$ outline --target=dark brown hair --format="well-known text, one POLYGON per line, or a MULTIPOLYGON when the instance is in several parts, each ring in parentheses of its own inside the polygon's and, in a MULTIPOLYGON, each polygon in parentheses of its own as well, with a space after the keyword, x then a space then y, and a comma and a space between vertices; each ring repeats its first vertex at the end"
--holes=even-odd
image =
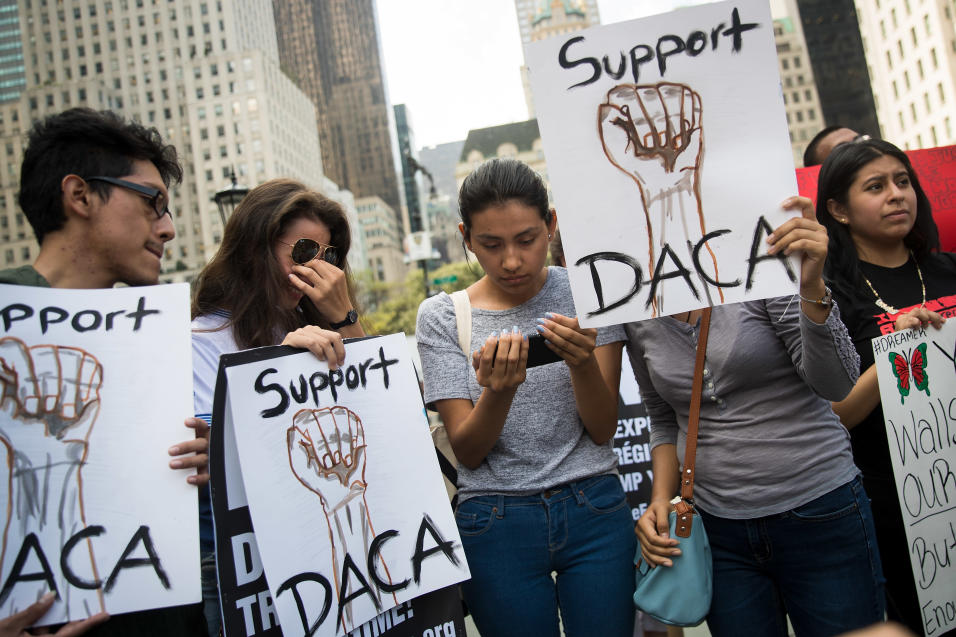
POLYGON ((225 309, 231 314, 228 324, 232 329, 236 343, 243 349, 276 344, 283 335, 307 324, 329 329, 329 320, 322 315, 307 296, 303 296, 297 308, 290 313, 282 309, 281 301, 287 282, 275 254, 275 246, 291 223, 300 218, 312 219, 322 223, 330 230, 330 243, 338 249, 340 267, 345 271, 351 305, 358 311, 351 273, 347 262, 351 233, 347 218, 341 205, 291 179, 273 179, 256 187, 245 196, 227 223, 220 249, 198 276, 194 289, 192 317, 225 309))

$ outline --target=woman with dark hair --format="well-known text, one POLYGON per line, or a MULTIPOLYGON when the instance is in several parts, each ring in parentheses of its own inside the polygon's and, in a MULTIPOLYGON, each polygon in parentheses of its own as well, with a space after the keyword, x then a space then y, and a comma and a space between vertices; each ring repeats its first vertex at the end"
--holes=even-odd
POLYGON ((617 400, 623 333, 620 328, 582 329, 575 318, 566 269, 546 266, 548 243, 557 223, 542 179, 524 163, 496 158, 482 165, 466 178, 460 189, 461 234, 486 274, 455 300, 444 293, 426 300, 418 310, 417 339, 423 365, 425 402, 440 413, 459 463, 457 522, 473 579, 463 584, 465 598, 481 634, 558 636, 558 610, 566 635, 631 636, 634 613, 631 597, 635 543, 630 512, 616 470, 612 441, 617 423, 617 400), (558 361, 528 368, 529 335, 541 334, 558 361))
POLYGON ((928 200, 905 152, 883 140, 865 140, 838 146, 826 160, 819 174, 816 210, 817 219, 828 229, 830 247, 825 273, 861 360, 861 377, 847 398, 832 406, 850 432, 855 462, 863 472, 865 488, 871 499, 885 576, 889 618, 904 622, 910 629, 921 633, 923 625, 895 483, 881 405, 871 339, 882 334, 931 324, 938 328, 956 306, 956 254, 939 252, 938 233, 928 200))
MULTIPOLYGON (((227 223, 219 251, 196 278, 192 308, 193 322, 194 406, 197 417, 210 422, 220 355, 244 349, 281 344, 310 350, 321 360, 327 360, 332 370, 344 362, 343 337, 360 337, 365 334, 357 319, 355 298, 347 258, 352 235, 342 206, 298 182, 287 179, 275 179, 257 186, 245 196, 227 223)), ((200 522, 204 599, 210 635, 219 634, 220 619, 208 491, 203 489, 200 500, 200 522)))

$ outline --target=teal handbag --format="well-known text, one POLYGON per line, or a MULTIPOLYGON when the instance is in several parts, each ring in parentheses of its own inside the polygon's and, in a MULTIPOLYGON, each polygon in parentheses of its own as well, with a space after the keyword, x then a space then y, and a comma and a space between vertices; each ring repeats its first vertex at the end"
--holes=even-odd
POLYGON ((679 626, 695 626, 701 623, 709 612, 712 596, 713 576, 711 550, 702 520, 697 512, 688 506, 689 511, 682 515, 692 516, 689 537, 683 538, 676 533, 677 513, 672 510, 669 516, 670 537, 678 538, 681 555, 673 558, 671 567, 660 566, 653 568, 641 557, 639 545, 636 558, 636 589, 633 597, 636 607, 664 624, 679 626))
POLYGON ((642 557, 639 544, 635 560, 636 587, 633 597, 636 607, 664 624, 679 626, 696 626, 706 618, 711 604, 713 585, 712 554, 702 519, 693 506, 693 486, 695 475, 695 461, 704 363, 712 308, 704 308, 701 316, 683 469, 681 473, 681 495, 672 501, 674 508, 669 515, 670 537, 678 539, 681 555, 672 559, 673 566, 652 568, 642 557))

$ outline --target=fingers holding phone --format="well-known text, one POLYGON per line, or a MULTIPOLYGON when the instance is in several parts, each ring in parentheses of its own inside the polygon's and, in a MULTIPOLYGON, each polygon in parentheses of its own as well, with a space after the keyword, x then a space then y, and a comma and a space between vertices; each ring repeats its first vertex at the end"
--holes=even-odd
POLYGON ((497 391, 515 389, 525 380, 528 357, 528 340, 516 327, 510 331, 504 331, 499 335, 493 332, 481 347, 473 353, 472 360, 479 385, 497 391))
POLYGON ((545 339, 546 345, 570 366, 575 367, 585 364, 592 358, 596 344, 597 330, 592 328, 581 328, 576 317, 569 317, 549 312, 542 318, 537 319, 537 330, 545 339))

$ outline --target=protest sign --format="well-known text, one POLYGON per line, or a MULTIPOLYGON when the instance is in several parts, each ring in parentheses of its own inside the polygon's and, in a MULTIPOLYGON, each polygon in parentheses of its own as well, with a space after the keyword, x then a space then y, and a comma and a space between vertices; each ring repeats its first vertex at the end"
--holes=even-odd
POLYGON ((402 334, 348 342, 345 368, 334 370, 311 354, 285 347, 265 348, 223 356, 217 383, 211 459, 221 599, 226 635, 278 634, 291 635, 360 635, 463 634, 461 607, 454 584, 470 577, 431 440, 418 386, 402 334), (379 630, 399 626, 395 633, 379 630))
POLYGON ((939 331, 931 327, 895 332, 878 336, 872 342, 888 441, 908 544, 905 548, 910 557, 926 635, 940 634, 956 627, 956 524, 956 379, 956 321, 950 319, 939 331))
POLYGON ((190 436, 182 421, 192 413, 188 285, 176 285, 96 290, 68 290, 1 285, 0 384, 3 393, 0 414, 0 440, 6 451, 0 506, 5 518, 0 556, 0 618, 21 610, 52 589, 58 599, 41 622, 48 624, 84 618, 102 610, 115 614, 201 601, 196 488, 186 483, 184 473, 169 470, 167 448, 190 436))
POLYGON ((796 192, 788 129, 780 87, 771 16, 766 0, 743 0, 702 5, 652 17, 589 29, 529 44, 526 55, 552 191, 560 220, 573 297, 582 326, 602 326, 711 306, 796 292, 798 271, 791 259, 767 254, 766 236, 793 214, 781 211, 779 203, 796 192))
POLYGON ((651 489, 653 477, 649 443, 650 439, 650 419, 640 397, 639 388, 635 380, 626 349, 623 354, 619 397, 618 422, 614 439, 614 451, 618 458, 618 467, 623 488, 632 512, 632 517, 635 523, 645 511, 651 497, 651 489))
MULTIPOLYGON (((956 146, 943 147, 908 151, 906 153, 930 202, 934 219, 938 227, 942 252, 956 252, 956 146)), ((801 195, 816 201, 817 188, 820 165, 807 168, 801 168, 796 171, 799 191, 801 195)))

